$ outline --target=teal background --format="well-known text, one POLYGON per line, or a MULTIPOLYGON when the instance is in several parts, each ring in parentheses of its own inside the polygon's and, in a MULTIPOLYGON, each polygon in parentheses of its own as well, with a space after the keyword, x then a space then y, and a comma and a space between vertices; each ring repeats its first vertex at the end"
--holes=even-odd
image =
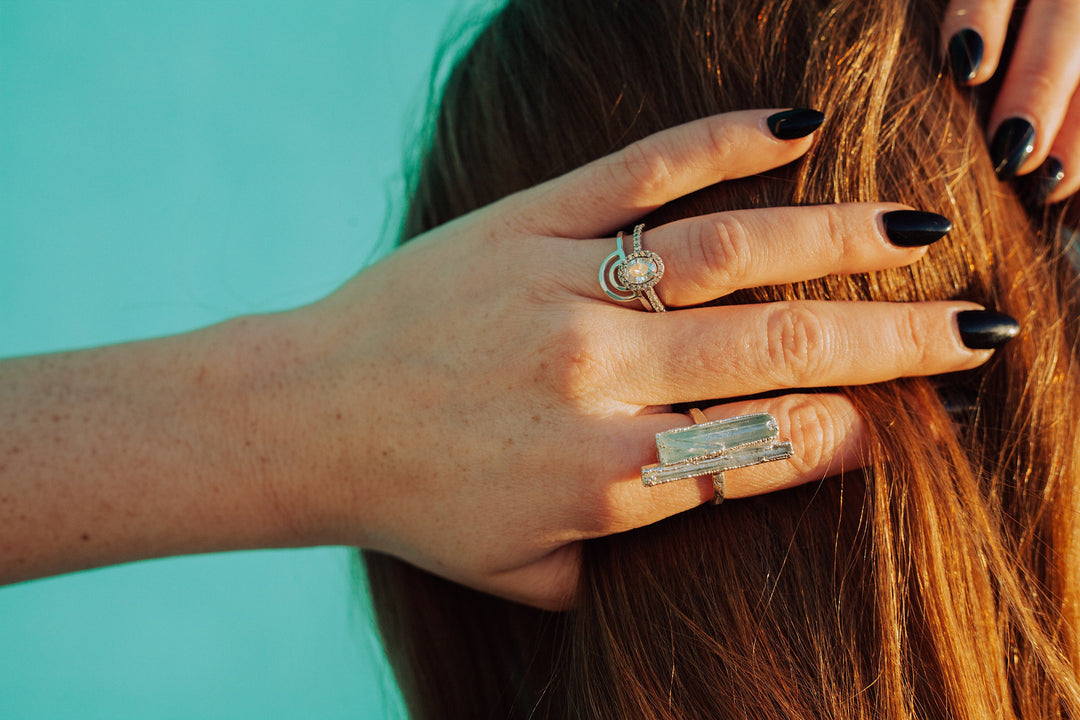
MULTIPOLYGON (((461 39, 492 0, 200 0, 0 1, 0 357, 82 347, 179 332, 241 314, 291 307, 323 296, 389 247, 405 190, 401 164, 421 118, 436 50, 446 37, 461 39)), ((0 719, 63 718, 377 718, 402 716, 347 549, 235 553, 154 561, 0 588, 0 719)))

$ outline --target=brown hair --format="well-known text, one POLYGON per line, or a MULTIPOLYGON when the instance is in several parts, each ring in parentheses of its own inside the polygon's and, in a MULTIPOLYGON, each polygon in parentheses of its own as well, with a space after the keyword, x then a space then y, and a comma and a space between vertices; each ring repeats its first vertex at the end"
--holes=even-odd
POLYGON ((693 510, 650 527, 586 543, 580 607, 558 615, 515 605, 443 581, 388 557, 366 554, 369 581, 384 641, 413 718, 723 718, 1080 717, 1080 464, 1076 284, 1051 222, 1029 216, 1010 189, 995 180, 971 98, 952 84, 936 58, 942 0, 511 0, 451 71, 422 161, 403 235, 407 238, 514 191, 536 184, 666 127, 717 112, 758 107, 814 107, 828 116, 808 156, 784 169, 697 193, 660 209, 645 221, 651 226, 689 215, 746 207, 875 200, 899 201, 952 218, 955 230, 913 267, 737 293, 725 302, 758 302, 801 298, 905 301, 962 297, 1015 316, 1024 332, 981 369, 934 380, 917 378, 846 390, 873 429, 866 467, 785 492, 693 510), (976 409, 959 420, 946 412, 941 387, 975 394, 976 409))

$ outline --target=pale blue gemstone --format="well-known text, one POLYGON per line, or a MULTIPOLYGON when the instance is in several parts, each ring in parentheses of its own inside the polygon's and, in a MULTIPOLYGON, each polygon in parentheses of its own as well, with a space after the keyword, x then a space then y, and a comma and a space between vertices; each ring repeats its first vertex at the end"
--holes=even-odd
POLYGON ((750 415, 704 423, 661 433, 656 436, 656 442, 661 463, 668 464, 692 458, 704 456, 748 444, 776 439, 778 435, 778 427, 774 418, 769 413, 758 413, 750 415))
POLYGON ((792 457, 793 451, 790 442, 778 440, 778 427, 774 418, 767 412, 705 423, 659 433, 656 437, 660 463, 642 468, 642 481, 647 486, 683 479, 720 473, 724 471, 792 457))

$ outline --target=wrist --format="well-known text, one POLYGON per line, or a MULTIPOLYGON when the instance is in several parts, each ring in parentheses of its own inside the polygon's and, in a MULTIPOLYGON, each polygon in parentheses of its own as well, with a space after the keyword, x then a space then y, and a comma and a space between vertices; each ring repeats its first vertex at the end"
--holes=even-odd
POLYGON ((356 330, 332 327, 335 314, 325 301, 291 312, 241 318, 219 326, 222 367, 226 367, 223 398, 231 398, 228 425, 234 467, 251 487, 252 502, 262 520, 265 546, 365 545, 363 506, 358 500, 357 457, 363 457, 361 408, 346 400, 344 372, 352 379, 359 372, 343 341, 356 330))
POLYGON ((258 352, 258 338, 268 335, 263 321, 238 320, 188 334, 103 348, 11 361, 0 364, 0 420, 5 444, 19 449, 0 469, 0 483, 9 501, 0 506, 0 582, 11 582, 76 570, 164 556, 306 544, 302 513, 278 500, 288 474, 274 449, 272 424, 262 413, 261 387, 274 384, 263 368, 280 364, 258 352))

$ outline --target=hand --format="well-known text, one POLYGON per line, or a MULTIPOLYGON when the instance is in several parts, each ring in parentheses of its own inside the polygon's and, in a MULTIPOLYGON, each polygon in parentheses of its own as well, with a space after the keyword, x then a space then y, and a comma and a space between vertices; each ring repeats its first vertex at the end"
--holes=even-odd
MULTIPOLYGON (((1032 0, 1026 8, 1013 55, 991 113, 988 126, 992 159, 1001 180, 1038 171, 1033 178, 1037 198, 1048 203, 1061 200, 1080 189, 1080 95, 1074 94, 1080 81, 1080 43, 1075 42, 1080 30, 1080 3, 1075 0, 1032 0)), ((990 79, 999 64, 1014 0, 951 0, 941 30, 954 75, 961 84, 978 85, 990 79)))
MULTIPOLYGON (((906 375, 942 373, 976 367, 992 352, 967 348, 957 313, 979 308, 964 302, 890 303, 801 302, 683 309, 746 287, 906 265, 919 259, 926 249, 890 243, 882 216, 902 206, 878 203, 740 211, 688 219, 645 230, 644 246, 663 257, 667 270, 656 289, 670 312, 660 314, 608 300, 597 283, 598 268, 615 246, 613 235, 664 203, 717 182, 762 172, 797 159, 812 139, 779 140, 767 128, 768 110, 714 116, 655 135, 562 177, 493 204, 420 236, 322 302, 293 314, 289 348, 297 360, 268 384, 296 388, 278 445, 290 452, 310 452, 304 471, 287 474, 305 481, 282 494, 287 506, 302 507, 320 542, 360 545, 387 553, 466 585, 532 605, 561 609, 573 603, 582 540, 639 527, 699 505, 713 497, 708 478, 643 488, 639 469, 656 461, 654 433, 692 422, 669 405, 795 388, 871 383, 906 375)), ((794 394, 776 398, 732 401, 706 409, 709 420, 767 410, 794 447, 794 458, 728 473, 729 500, 816 480, 858 464, 864 423, 841 394, 794 394)))

